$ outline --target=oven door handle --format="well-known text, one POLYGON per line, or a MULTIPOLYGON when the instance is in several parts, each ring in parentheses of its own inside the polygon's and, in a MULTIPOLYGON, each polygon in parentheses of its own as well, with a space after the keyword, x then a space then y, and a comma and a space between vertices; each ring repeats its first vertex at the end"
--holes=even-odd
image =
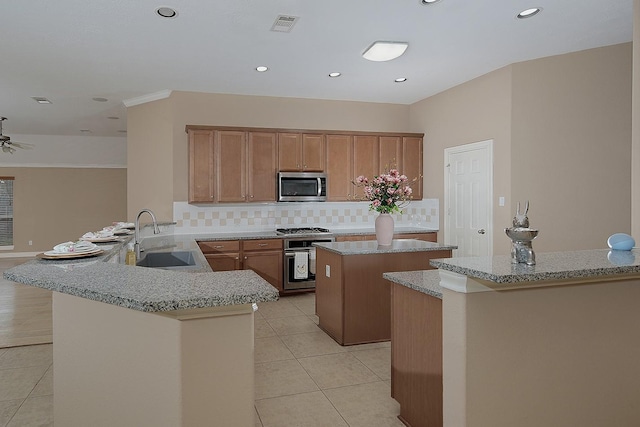
POLYGON ((290 252, 285 251, 284 254, 285 258, 292 258, 295 256, 296 252, 308 252, 308 250, 299 250, 297 251, 288 251, 290 252))

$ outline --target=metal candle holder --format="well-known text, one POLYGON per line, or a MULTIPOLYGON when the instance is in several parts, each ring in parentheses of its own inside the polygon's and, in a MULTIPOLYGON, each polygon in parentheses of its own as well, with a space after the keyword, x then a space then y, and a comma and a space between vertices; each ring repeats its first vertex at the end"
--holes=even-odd
POLYGON ((529 203, 527 200, 525 207, 524 213, 520 214, 520 204, 518 201, 516 214, 513 219, 513 227, 509 228, 505 228, 505 232, 512 241, 511 260, 512 264, 523 263, 527 265, 536 265, 535 254, 532 248, 532 241, 538 234, 538 230, 529 228, 529 221, 527 215, 529 207, 529 203))

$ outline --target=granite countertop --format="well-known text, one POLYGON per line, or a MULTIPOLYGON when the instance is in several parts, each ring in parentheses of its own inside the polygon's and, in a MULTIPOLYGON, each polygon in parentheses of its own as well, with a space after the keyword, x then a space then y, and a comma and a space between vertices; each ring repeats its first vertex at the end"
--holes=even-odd
POLYGON ((145 312, 155 312, 253 303, 278 300, 278 290, 251 270, 242 270, 213 273, 193 238, 177 235, 159 235, 143 239, 141 245, 144 250, 141 259, 146 253, 176 250, 193 250, 200 268, 192 270, 167 270, 124 265, 124 255, 131 236, 119 242, 99 245, 104 249, 103 254, 94 257, 66 260, 52 260, 36 259, 5 271, 4 277, 8 280, 145 312))
POLYGON ((398 284, 437 298, 442 300, 442 289, 440 285, 440 278, 438 270, 418 270, 420 271, 397 272, 382 273, 384 278, 398 284))
POLYGON ((375 254, 392 253, 415 252, 437 251, 442 250, 452 250, 457 248, 457 246, 447 245, 431 242, 409 239, 394 239, 391 246, 379 246, 375 240, 367 241, 355 241, 322 243, 314 243, 313 245, 319 248, 342 255, 354 255, 375 254))
POLYGON ((501 284, 509 284, 521 282, 529 282, 552 281, 591 278, 596 277, 634 275, 640 274, 640 249, 635 249, 631 251, 620 251, 605 249, 535 254, 537 265, 531 266, 524 264, 511 264, 511 256, 473 257, 467 257, 431 260, 430 264, 434 267, 478 279, 501 284))

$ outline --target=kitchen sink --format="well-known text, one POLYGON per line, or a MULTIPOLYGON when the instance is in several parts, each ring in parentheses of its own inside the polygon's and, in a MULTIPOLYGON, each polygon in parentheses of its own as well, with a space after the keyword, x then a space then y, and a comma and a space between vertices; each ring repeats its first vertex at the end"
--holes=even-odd
POLYGON ((192 251, 173 251, 169 252, 148 252, 143 258, 137 262, 137 266, 153 268, 170 269, 189 269, 200 268, 200 267, 196 260, 192 251))

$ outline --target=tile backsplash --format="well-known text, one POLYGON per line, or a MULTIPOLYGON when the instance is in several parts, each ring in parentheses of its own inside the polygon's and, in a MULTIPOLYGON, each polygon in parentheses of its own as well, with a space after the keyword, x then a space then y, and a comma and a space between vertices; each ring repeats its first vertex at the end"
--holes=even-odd
MULTIPOLYGON (((291 203, 192 205, 185 202, 173 202, 173 219, 175 223, 175 232, 180 234, 240 231, 268 231, 280 228, 315 226, 331 229, 369 227, 373 227, 377 212, 368 210, 369 202, 325 202, 291 203)), ((403 214, 393 214, 397 226, 408 226, 439 229, 439 199, 425 199, 417 201, 413 201, 403 209, 403 214)))

